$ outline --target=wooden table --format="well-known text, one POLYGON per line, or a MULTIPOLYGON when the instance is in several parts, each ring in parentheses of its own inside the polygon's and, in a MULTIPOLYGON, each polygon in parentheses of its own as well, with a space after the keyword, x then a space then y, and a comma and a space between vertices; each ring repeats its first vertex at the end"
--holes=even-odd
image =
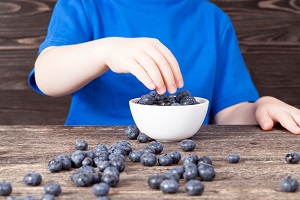
MULTIPOLYGON (((178 194, 164 194, 160 191, 150 189, 147 184, 147 179, 151 174, 162 173, 175 166, 165 167, 160 166, 148 167, 143 166, 139 163, 132 163, 126 156, 126 168, 121 174, 118 186, 110 190, 109 196, 113 199, 188 199, 286 199, 300 199, 300 191, 293 193, 285 193, 280 191, 279 184, 281 178, 292 175, 300 181, 299 164, 287 164, 284 159, 286 154, 291 151, 300 152, 300 136, 291 134, 281 128, 276 128, 272 131, 264 132, 257 126, 223 126, 207 125, 202 127, 192 139, 197 143, 196 149, 192 152, 200 156, 208 155, 212 158, 217 177, 211 182, 203 182, 205 189, 201 197, 190 197, 184 191, 184 180, 180 180, 180 186, 178 194), (236 164, 230 164, 226 162, 226 156, 233 151, 240 155, 241 161, 236 164)), ((118 141, 127 139, 124 133, 125 127, 76 127, 54 126, 0 126, 0 180, 5 180, 11 182, 13 189, 12 196, 34 195, 40 198, 44 194, 43 187, 46 182, 54 181, 60 184, 62 188, 62 193, 58 199, 95 199, 90 187, 77 187, 72 184, 70 176, 75 170, 50 173, 47 166, 49 160, 61 153, 73 153, 75 141, 83 139, 89 141, 89 150, 99 143, 110 145, 118 141), (40 172, 43 178, 42 185, 35 187, 26 186, 23 182, 23 176, 32 170, 40 172)), ((176 150, 181 152, 183 158, 187 153, 181 151, 178 141, 170 143, 164 143, 164 153, 176 150)), ((141 149, 147 146, 135 140, 130 140, 133 149, 141 149)))

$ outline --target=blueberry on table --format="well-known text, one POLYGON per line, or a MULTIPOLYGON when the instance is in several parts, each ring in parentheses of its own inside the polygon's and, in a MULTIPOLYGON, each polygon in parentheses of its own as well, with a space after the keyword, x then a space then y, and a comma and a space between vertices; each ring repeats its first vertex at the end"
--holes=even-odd
POLYGON ((56 158, 60 159, 60 160, 62 164, 62 170, 70 170, 72 167, 72 163, 71 159, 68 155, 64 154, 61 154, 56 158))
POLYGON ((171 156, 172 160, 172 164, 176 164, 179 163, 180 159, 181 161, 181 154, 179 152, 175 151, 171 152, 168 154, 171 156))
POLYGON ((77 171, 71 175, 71 180, 76 186, 83 187, 91 186, 93 183, 93 173, 86 172, 82 171, 77 171))
POLYGON ((236 153, 230 153, 227 157, 227 161, 230 163, 238 163, 240 160, 240 156, 236 153))
POLYGON ((197 178, 198 174, 198 169, 196 164, 192 163, 187 163, 189 164, 184 165, 184 169, 183 178, 187 181, 192 180, 197 178))
POLYGON ((92 187, 92 191, 95 196, 105 196, 109 193, 110 187, 109 185, 103 182, 95 184, 92 187))
POLYGON ((294 152, 289 152, 291 153, 286 154, 285 159, 287 163, 291 164, 295 164, 299 163, 300 157, 298 153, 294 152))
POLYGON ((125 162, 124 160, 119 158, 115 158, 115 159, 109 161, 111 166, 116 167, 119 171, 120 172, 124 171, 125 169, 125 162))
POLYGON ((163 193, 172 194, 177 193, 178 189, 179 189, 179 185, 178 182, 174 181, 176 180, 171 179, 167 179, 163 181, 162 181, 160 185, 160 189, 163 193))
POLYGON ((12 187, 10 183, 9 182, 1 181, 0 182, 0 196, 8 196, 10 195, 12 191, 12 187))
POLYGON ((180 175, 178 174, 173 173, 169 171, 167 172, 163 174, 162 174, 165 179, 172 179, 176 181, 178 184, 180 180, 180 175))
POLYGON ((50 194, 55 196, 59 196, 61 192, 61 188, 59 184, 53 182, 49 182, 44 185, 44 190, 45 194, 50 194))
POLYGON ((199 165, 201 163, 206 163, 212 165, 212 161, 210 157, 206 156, 203 156, 198 158, 198 162, 197 165, 199 165))
POLYGON ((81 151, 87 150, 88 146, 88 142, 84 140, 79 140, 75 142, 75 149, 78 150, 83 150, 81 151))
POLYGON ((77 168, 82 166, 82 161, 84 160, 85 156, 82 150, 78 150, 74 151, 71 155, 71 160, 75 167, 77 167, 77 168))
POLYGON ((99 171, 102 172, 108 167, 111 166, 110 162, 108 161, 105 160, 97 162, 97 164, 96 165, 99 171))
POLYGON ((140 162, 145 166, 155 166, 157 162, 157 158, 154 154, 150 153, 144 153, 140 158, 140 162))
POLYGON ((214 169, 212 165, 204 163, 201 163, 198 167, 198 173, 200 177, 201 180, 204 181, 212 181, 214 179, 216 174, 214 169))
POLYGON ((180 142, 180 147, 183 151, 187 152, 189 151, 193 151, 195 149, 196 145, 196 144, 193 140, 189 139, 185 139, 180 142))
POLYGON ((197 165, 198 161, 198 156, 195 154, 191 153, 191 154, 186 155, 183 160, 183 165, 190 163, 193 163, 197 165))
POLYGON ((103 144, 99 144, 95 146, 93 150, 93 151, 96 156, 98 152, 104 152, 102 151, 107 152, 108 152, 108 148, 103 144))
POLYGON ((155 141, 153 141, 149 143, 148 147, 156 149, 155 150, 155 154, 160 154, 163 150, 163 144, 159 142, 155 141))
POLYGON ((26 185, 33 186, 37 186, 41 184, 42 180, 42 175, 41 177, 40 173, 36 172, 30 172, 24 176, 23 180, 26 185))
POLYGON ((140 158, 144 153, 144 151, 140 150, 134 150, 132 151, 131 151, 128 157, 129 157, 130 161, 135 162, 140 162, 140 158))
POLYGON ((177 166, 170 169, 170 171, 171 173, 178 174, 180 178, 183 178, 184 168, 183 166, 177 166))
POLYGON ((122 141, 118 141, 117 144, 117 145, 125 151, 126 155, 130 155, 129 154, 132 150, 132 148, 130 142, 126 140, 120 140, 122 141))
POLYGON ((159 165, 164 166, 171 166, 173 161, 172 157, 170 155, 166 154, 162 154, 158 156, 158 161, 159 165))
POLYGON ((155 189, 160 189, 160 186, 161 182, 165 180, 166 178, 165 176, 156 174, 157 175, 152 175, 149 177, 147 182, 150 188, 155 189))
POLYGON ((114 175, 118 177, 119 177, 120 173, 118 169, 116 167, 110 166, 111 167, 107 167, 103 172, 103 175, 108 174, 114 175))
POLYGON ((93 159, 89 157, 85 157, 83 161, 82 162, 82 166, 93 166, 94 164, 94 163, 93 159))
POLYGON ((117 186, 119 181, 119 177, 115 175, 111 174, 103 174, 101 181, 107 184, 111 187, 115 187, 117 186))
POLYGON ((299 185, 298 181, 294 178, 289 176, 290 177, 288 177, 281 179, 280 184, 281 191, 286 192, 294 192, 298 190, 299 185))
POLYGON ((129 125, 125 130, 125 135, 126 135, 128 139, 133 140, 137 139, 137 138, 139 134, 139 128, 138 130, 137 126, 133 125, 129 125))
POLYGON ((149 137, 144 133, 140 133, 137 138, 137 140, 141 143, 147 143, 149 139, 149 137))
POLYGON ((185 185, 185 190, 188 195, 193 196, 200 195, 202 194, 204 190, 204 186, 200 180, 194 179, 193 180, 189 180, 185 185))
POLYGON ((54 158, 50 160, 48 164, 48 167, 49 171, 53 173, 58 172, 62 170, 62 163, 60 159, 58 158, 54 158))

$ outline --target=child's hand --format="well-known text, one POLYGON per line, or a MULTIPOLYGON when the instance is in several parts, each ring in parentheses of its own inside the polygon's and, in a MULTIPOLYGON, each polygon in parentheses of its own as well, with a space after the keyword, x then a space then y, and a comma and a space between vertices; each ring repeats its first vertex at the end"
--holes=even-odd
POLYGON ((124 38, 112 37, 103 39, 103 43, 106 47, 106 52, 104 58, 105 64, 113 71, 117 73, 131 73, 149 89, 151 90, 156 89, 158 93, 162 94, 166 92, 166 88, 170 94, 176 93, 177 88, 183 87, 183 80, 179 66, 175 58, 169 49, 156 39, 148 38, 124 38))
POLYGON ((271 130, 274 125, 274 124, 279 123, 284 127, 291 132, 295 134, 300 134, 300 110, 281 101, 275 98, 271 97, 263 97, 261 98, 255 102, 256 110, 255 115, 257 122, 262 128, 264 130, 271 130))

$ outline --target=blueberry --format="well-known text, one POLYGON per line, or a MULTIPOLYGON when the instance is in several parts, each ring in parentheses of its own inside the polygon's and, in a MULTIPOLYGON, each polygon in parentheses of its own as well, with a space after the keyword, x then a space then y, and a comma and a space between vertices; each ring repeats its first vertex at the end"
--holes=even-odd
POLYGON ((287 163, 292 164, 297 164, 299 162, 300 158, 298 153, 294 152, 289 152, 291 153, 286 154, 285 159, 287 163))
POLYGON ((98 183, 93 185, 92 188, 93 194, 97 196, 105 196, 109 193, 110 187, 109 185, 103 182, 102 183, 98 183))
POLYGON ((154 154, 150 153, 144 153, 140 158, 140 162, 145 166, 155 166, 157 162, 157 158, 154 154))
POLYGON ((148 184, 150 188, 155 189, 160 189, 160 185, 162 181, 166 179, 167 178, 162 175, 151 175, 148 179, 148 184))
POLYGON ((171 166, 172 164, 173 159, 172 158, 170 155, 166 154, 163 154, 158 156, 158 161, 159 165, 164 166, 171 166))
POLYGON ((107 184, 111 187, 116 187, 119 181, 119 177, 115 175, 111 174, 103 174, 102 179, 101 181, 107 184))
POLYGON ((126 156, 126 151, 118 144, 116 143, 111 146, 110 147, 108 151, 109 154, 116 154, 126 156))
POLYGON ((96 166, 100 165, 98 164, 104 161, 108 161, 108 158, 98 157, 96 157, 93 159, 95 166, 96 166))
POLYGON ((1 181, 0 182, 0 196, 8 196, 10 195, 12 191, 12 187, 10 183, 9 182, 1 181))
POLYGON ((137 138, 137 140, 141 143, 147 143, 149 139, 149 138, 146 134, 142 133, 140 133, 137 138))
POLYGON ((85 151, 84 155, 85 153, 85 157, 89 157, 93 159, 94 159, 95 155, 93 151, 91 150, 87 150, 89 151, 85 151))
POLYGON ((107 151, 96 151, 98 152, 94 153, 94 161, 95 159, 96 158, 106 160, 108 160, 109 156, 109 152, 107 151))
POLYGON ((75 142, 75 149, 78 150, 83 150, 81 151, 87 150, 88 146, 88 142, 84 140, 79 140, 75 142))
POLYGON ((129 125, 125 130, 125 135, 126 135, 128 139, 134 140, 137 139, 137 138, 139 134, 139 128, 138 130, 137 126, 133 125, 129 125))
POLYGON ((179 189, 179 185, 178 182, 174 181, 176 180, 171 179, 167 179, 163 181, 162 181, 160 185, 160 189, 163 193, 172 194, 177 193, 178 189, 179 189))
POLYGON ((175 98, 177 102, 180 102, 183 97, 187 96, 191 96, 190 92, 187 90, 183 90, 179 92, 178 92, 175 98))
POLYGON ((180 104, 183 105, 194 105, 196 102, 195 98, 191 96, 186 96, 182 97, 182 99, 180 100, 180 104))
POLYGON ((99 151, 100 152, 104 152, 102 151, 107 152, 108 152, 108 148, 104 145, 103 144, 99 144, 95 146, 93 150, 94 154, 97 155, 99 151))
POLYGON ((42 175, 41 177, 40 173, 36 172, 30 172, 24 176, 23 180, 26 185, 33 186, 37 186, 41 184, 42 180, 42 175))
POLYGON ((180 178, 183 178, 184 168, 183 166, 177 166, 172 168, 171 167, 170 172, 173 173, 178 174, 180 178))
POLYGON ((197 162, 198 166, 200 163, 206 163, 212 165, 212 161, 210 157, 206 156, 203 156, 198 158, 198 164, 197 162))
POLYGON ((50 194, 55 196, 59 196, 61 192, 61 188, 59 184, 53 182, 49 182, 44 185, 44 190, 45 194, 50 194))
POLYGON ((181 149, 186 152, 189 151, 193 151, 195 149, 196 145, 196 144, 193 140, 187 139, 185 139, 181 141, 180 144, 181 149))
POLYGON ((118 141, 117 144, 117 145, 125 151, 126 155, 130 155, 129 154, 132 150, 130 142, 126 140, 120 140, 122 141, 118 141))
POLYGON ((83 161, 82 162, 82 166, 93 166, 94 164, 94 163, 93 159, 89 157, 85 157, 83 161))
POLYGON ((62 163, 60 159, 58 158, 54 158, 50 160, 48 164, 48 169, 51 170, 49 171, 53 173, 58 172, 62 170, 62 163))
POLYGON ((107 167, 103 172, 103 175, 108 174, 114 175, 118 177, 119 177, 120 172, 119 171, 116 167, 110 166, 111 167, 107 167))
POLYGON ((187 163, 184 167, 184 169, 183 178, 187 181, 194 179, 196 179, 198 175, 198 172, 197 165, 193 163, 187 163))
POLYGON ((130 152, 129 157, 130 161, 135 162, 140 162, 140 158, 143 154, 144 152, 140 150, 134 150, 130 152))
POLYGON ((189 154, 185 156, 183 160, 183 165, 190 163, 193 163, 197 165, 198 161, 198 156, 195 154, 189 154))
POLYGON ((125 161, 125 156, 121 154, 115 154, 113 153, 109 155, 108 159, 110 160, 119 159, 123 159, 121 160, 125 161))
POLYGON ((45 194, 42 198, 41 200, 55 200, 55 196, 50 194, 45 194))
POLYGON ((103 172, 107 167, 111 166, 109 161, 100 161, 97 163, 97 167, 100 172, 103 172))
POLYGON ((72 168, 72 163, 71 159, 68 155, 64 154, 61 154, 56 158, 60 159, 60 160, 62 164, 62 169, 64 170, 68 170, 72 168))
POLYGON ((212 181, 215 177, 215 171, 212 165, 204 163, 201 163, 198 167, 198 173, 200 177, 201 180, 204 181, 212 181))
POLYGON ((155 150, 155 154, 159 154, 163 151, 163 147, 162 143, 155 141, 153 141, 149 143, 148 147, 156 149, 155 150))
POLYGON ((169 171, 169 172, 164 173, 163 176, 165 179, 172 179, 179 183, 180 179, 180 175, 178 174, 173 173, 169 171))
POLYGON ((230 163, 238 163, 240 160, 240 158, 238 154, 236 153, 230 153, 227 157, 227 161, 230 163))
POLYGON ((167 99, 168 98, 166 94, 158 94, 158 92, 155 96, 156 101, 163 101, 167 99))
POLYGON ((82 161, 84 160, 85 156, 82 150, 77 150, 73 152, 70 157, 73 165, 77 168, 82 166, 82 161))
POLYGON ((91 186, 93 183, 93 177, 92 173, 85 172, 81 171, 82 172, 77 171, 71 175, 71 181, 77 186, 84 187, 91 186))
POLYGON ((290 177, 288 177, 281 179, 280 183, 280 187, 283 192, 294 192, 298 190, 299 185, 298 181, 294 178, 289 176, 290 177))
POLYGON ((122 159, 117 158, 109 161, 111 166, 116 167, 119 171, 120 172, 124 171, 125 167, 125 161, 122 159))
POLYGON ((155 154, 156 151, 154 147, 150 146, 152 147, 147 146, 149 147, 145 147, 142 151, 145 153, 151 153, 155 154))
POLYGON ((141 96, 140 101, 141 101, 143 105, 153 105, 156 101, 155 97, 149 94, 146 94, 141 96))
POLYGON ((179 152, 175 151, 171 152, 169 154, 172 158, 172 163, 175 164, 179 163, 179 162, 181 159, 181 154, 179 152))
POLYGON ((175 103, 177 102, 173 103, 169 106, 181 106, 181 104, 179 103, 175 103))
POLYGON ((194 179, 193 180, 189 180, 185 185, 185 190, 187 194, 191 196, 200 195, 202 194, 204 190, 204 186, 200 180, 194 179))

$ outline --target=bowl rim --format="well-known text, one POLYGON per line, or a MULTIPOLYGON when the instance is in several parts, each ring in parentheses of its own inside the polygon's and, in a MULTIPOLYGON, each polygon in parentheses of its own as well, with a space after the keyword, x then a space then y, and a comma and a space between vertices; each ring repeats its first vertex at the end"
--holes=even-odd
POLYGON ((194 97, 199 104, 188 105, 176 106, 163 106, 147 105, 139 104, 135 103, 141 98, 139 97, 135 98, 129 100, 129 104, 140 106, 147 107, 153 107, 168 108, 172 107, 173 109, 173 107, 177 108, 182 107, 200 106, 203 106, 205 104, 209 104, 209 100, 205 98, 201 97, 194 97), (201 102, 198 101, 200 100, 201 102))

